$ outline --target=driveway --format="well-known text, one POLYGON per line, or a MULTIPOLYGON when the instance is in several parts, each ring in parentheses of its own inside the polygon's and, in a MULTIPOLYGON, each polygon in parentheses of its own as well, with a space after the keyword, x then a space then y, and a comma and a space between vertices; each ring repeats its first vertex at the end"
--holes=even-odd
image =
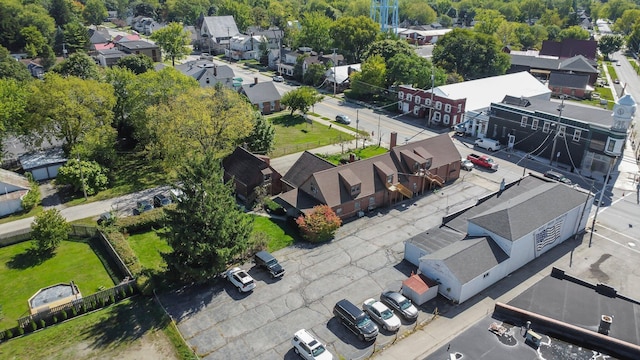
MULTIPOLYGON (((360 358, 369 354, 376 348, 392 343, 396 335, 382 330, 375 343, 362 343, 333 317, 332 308, 338 300, 345 298, 359 306, 367 298, 377 298, 383 290, 399 290, 402 280, 406 279, 415 268, 403 260, 404 240, 439 224, 447 208, 452 212, 467 206, 480 196, 498 188, 498 182, 488 183, 482 179, 483 186, 461 181, 442 190, 424 197, 407 201, 392 209, 383 209, 347 223, 340 228, 334 241, 316 246, 304 243, 283 249, 274 254, 287 271, 281 280, 272 280, 264 271, 249 264, 242 266, 258 281, 255 290, 249 294, 241 294, 224 280, 214 285, 188 288, 178 292, 161 295, 161 301, 178 325, 180 331, 190 346, 204 359, 256 359, 295 358, 290 342, 293 333, 302 328, 310 330, 326 343, 332 352, 348 358, 360 358)), ((422 311, 417 323, 425 322, 431 318, 431 313, 422 311)), ((399 331, 400 335, 414 328, 415 324, 404 323, 399 331)))

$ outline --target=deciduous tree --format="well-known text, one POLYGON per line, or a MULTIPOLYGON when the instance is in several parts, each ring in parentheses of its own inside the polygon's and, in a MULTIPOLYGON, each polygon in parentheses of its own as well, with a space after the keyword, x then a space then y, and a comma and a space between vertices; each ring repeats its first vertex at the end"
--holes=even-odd
POLYGON ((87 161, 74 159, 70 159, 66 164, 59 168, 58 174, 56 178, 56 183, 62 185, 70 185, 74 193, 82 193, 84 189, 89 196, 93 195, 102 190, 106 189, 108 184, 108 178, 105 169, 100 166, 96 161, 87 161))
POLYGON ((34 242, 34 248, 41 253, 53 253, 60 243, 62 241, 67 239, 69 235, 70 227, 66 220, 57 209, 49 209, 51 210, 46 210, 36 216, 31 226, 31 235, 34 242))
POLYGON ((107 9, 103 0, 87 0, 84 8, 82 14, 86 23, 92 25, 98 25, 102 24, 104 20, 108 17, 107 9))
POLYGON ((330 31, 334 42, 334 46, 342 52, 345 52, 350 61, 360 62, 363 54, 368 45, 375 41, 376 37, 379 32, 379 25, 367 16, 362 16, 356 17, 346 16, 338 19, 331 27, 330 31))
POLYGON ((302 215, 295 220, 298 225, 302 235, 305 239, 311 242, 322 242, 327 241, 333 238, 337 229, 341 226, 342 221, 328 205, 319 205, 314 207, 311 213, 306 216, 302 215))
POLYGON ((0 79, 14 79, 20 81, 28 80, 32 78, 30 73, 25 65, 11 57, 9 52, 5 47, 0 46, 0 79))
POLYGON ((484 34, 491 35, 495 34, 497 30, 502 23, 506 21, 505 18, 499 11, 490 9, 478 9, 476 15, 474 19, 476 23, 473 29, 478 32, 484 34))
POLYGON ((172 66, 175 66, 175 60, 184 58, 190 51, 188 45, 190 41, 190 36, 180 23, 174 23, 169 24, 165 27, 158 30, 152 33, 151 37, 162 50, 164 53, 165 57, 171 59, 172 63, 172 66))
POLYGON ((100 76, 98 66, 93 59, 83 52, 78 52, 70 55, 68 58, 54 66, 51 70, 65 77, 72 76, 85 80, 99 80, 100 76))
POLYGON ((118 60, 116 64, 117 66, 131 70, 134 74, 138 75, 153 69, 154 67, 153 60, 149 57, 143 54, 138 54, 133 56, 126 56, 118 60))
POLYGON ((437 43, 433 51, 433 62, 438 66, 443 68, 448 72, 453 72, 462 76, 466 80, 505 74, 510 62, 509 56, 501 51, 501 45, 494 36, 480 33, 465 29, 455 29, 442 37, 437 43))
POLYGON ((149 124, 152 137, 148 148, 162 157, 171 164, 182 163, 186 157, 198 156, 215 153, 219 156, 224 156, 243 141, 250 133, 253 127, 252 119, 254 111, 250 103, 238 93, 223 86, 217 86, 213 88, 194 88, 168 102, 153 106, 148 111, 149 124))
POLYGON ((231 262, 238 257, 247 249, 249 239, 253 226, 252 217, 238 210, 231 183, 222 183, 223 173, 220 162, 213 153, 187 158, 184 166, 180 168, 178 175, 180 183, 178 187, 183 193, 181 201, 177 202, 175 209, 166 209, 167 225, 166 240, 173 250, 164 256, 170 273, 174 274, 187 282, 203 283, 224 271, 231 262))
POLYGON ((425 0, 400 0, 399 13, 400 21, 408 21, 415 24, 430 24, 436 21, 437 15, 435 11, 430 5, 429 1, 425 0))
POLYGON ((314 88, 304 86, 288 92, 283 96, 281 100, 281 104, 291 110, 291 116, 296 111, 300 111, 305 115, 311 107, 322 100, 323 96, 318 93, 314 88))
POLYGON ((385 90, 387 71, 385 61, 381 55, 374 55, 367 58, 367 60, 362 63, 360 72, 352 73, 350 81, 352 93, 356 98, 361 98, 376 95, 385 90))
POLYGON ((411 55, 415 54, 414 49, 406 41, 398 39, 385 39, 381 40, 378 40, 372 43, 367 49, 363 55, 363 61, 367 59, 372 56, 377 55, 381 56, 385 62, 395 56, 400 54, 411 55))
POLYGON ((330 49, 332 43, 331 32, 332 20, 323 14, 318 12, 310 12, 304 16, 301 22, 301 28, 296 37, 295 40, 296 47, 309 47, 318 52, 324 51, 325 52, 330 49))
POLYGON ((590 38, 589 32, 581 27, 576 25, 577 26, 572 26, 567 28, 560 31, 559 38, 562 40, 568 39, 587 40, 590 38))
POLYGON ((622 47, 624 41, 622 37, 617 35, 603 35, 598 42, 598 48, 605 58, 609 58, 609 54, 616 52, 622 47))
POLYGON ((25 40, 25 49, 29 57, 34 58, 40 53, 42 53, 45 46, 48 46, 47 39, 45 39, 38 29, 34 26, 29 26, 22 29, 20 33, 25 40))

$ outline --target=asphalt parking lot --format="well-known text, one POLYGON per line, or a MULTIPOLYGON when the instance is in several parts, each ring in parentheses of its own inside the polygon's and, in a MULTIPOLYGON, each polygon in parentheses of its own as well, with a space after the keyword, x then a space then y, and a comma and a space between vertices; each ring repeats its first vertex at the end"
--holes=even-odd
MULTIPOLYGON (((402 281, 415 269, 408 263, 403 261, 404 240, 414 235, 439 224, 443 215, 470 205, 479 197, 498 188, 498 182, 491 182, 482 177, 469 176, 466 180, 448 186, 438 192, 404 202, 393 208, 375 211, 362 218, 343 224, 333 241, 317 246, 301 243, 274 253, 286 270, 284 277, 278 280, 271 279, 267 273, 249 263, 242 265, 257 282, 256 288, 250 294, 241 294, 228 282, 222 281, 215 285, 187 288, 182 291, 161 295, 161 302, 176 321, 180 331, 190 346, 204 359, 255 359, 296 358, 290 343, 293 333, 302 328, 310 330, 324 342, 332 353, 351 359, 364 357, 383 345, 392 343, 397 334, 381 331, 375 343, 364 343, 332 317, 332 307, 343 297, 360 306, 366 298, 378 298, 383 290, 399 290, 402 281)), ((421 311, 418 323, 426 322, 432 315, 426 311, 421 311)), ((398 335, 409 331, 416 325, 404 322, 398 335)))

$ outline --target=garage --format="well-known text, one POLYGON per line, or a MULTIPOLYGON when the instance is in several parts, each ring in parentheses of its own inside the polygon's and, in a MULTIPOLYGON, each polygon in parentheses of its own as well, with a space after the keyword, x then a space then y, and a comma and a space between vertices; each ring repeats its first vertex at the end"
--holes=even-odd
POLYGON ((26 154, 19 157, 19 161, 24 171, 31 173, 35 181, 41 181, 55 178, 57 176, 59 168, 67 162, 67 160, 62 149, 60 148, 52 148, 41 151, 26 154))

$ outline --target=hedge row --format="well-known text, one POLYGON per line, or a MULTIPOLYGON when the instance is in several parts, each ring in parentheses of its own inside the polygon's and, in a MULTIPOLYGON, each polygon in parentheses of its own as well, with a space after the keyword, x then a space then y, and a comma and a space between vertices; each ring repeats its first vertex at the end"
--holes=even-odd
POLYGON ((138 276, 142 271, 142 267, 137 257, 131 248, 123 233, 116 231, 109 231, 104 234, 108 240, 119 255, 127 267, 134 277, 138 276))
POLYGON ((154 228, 159 228, 164 227, 165 216, 163 208, 157 208, 143 213, 139 215, 133 216, 119 217, 115 224, 119 231, 125 233, 134 233, 150 231, 154 228))

